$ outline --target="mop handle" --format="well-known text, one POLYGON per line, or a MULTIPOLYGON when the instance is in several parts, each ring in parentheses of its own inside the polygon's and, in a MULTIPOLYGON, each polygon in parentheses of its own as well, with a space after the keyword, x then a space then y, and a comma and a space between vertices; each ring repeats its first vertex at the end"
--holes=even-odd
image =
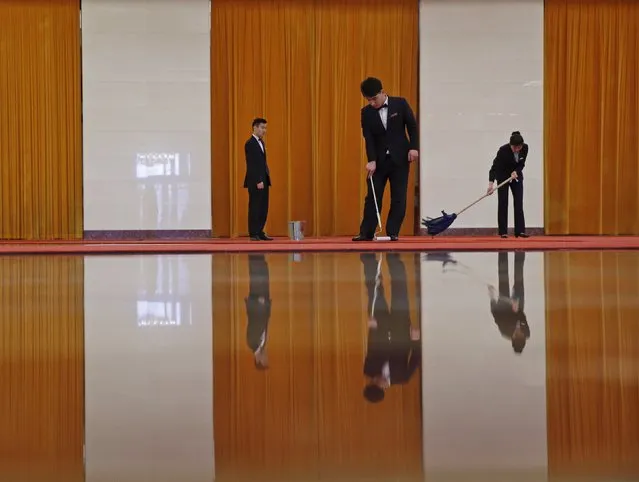
POLYGON ((373 195, 374 203, 375 205, 378 224, 380 231, 382 230, 381 220, 376 194, 372 176, 369 177, 370 180, 371 188, 373 195))
POLYGON ((373 299, 371 305, 371 311, 370 318, 374 318, 374 312, 378 294, 379 280, 379 279, 381 272, 382 256, 380 253, 380 258, 377 265, 377 270, 375 280, 374 292, 373 299))
MULTIPOLYGON (((458 216, 468 209, 470 208, 485 198, 491 195, 492 195, 492 191, 491 193, 487 193, 483 195, 479 198, 473 202, 456 213, 457 215, 458 216)), ((509 177, 509 178, 504 181, 498 185, 497 186, 493 191, 498 189, 507 184, 511 182, 514 179, 509 177)))

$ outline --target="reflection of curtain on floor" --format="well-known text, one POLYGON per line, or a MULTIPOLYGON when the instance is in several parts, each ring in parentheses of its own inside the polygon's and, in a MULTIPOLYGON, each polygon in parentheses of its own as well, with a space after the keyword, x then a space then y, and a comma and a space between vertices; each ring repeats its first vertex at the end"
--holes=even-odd
MULTIPOLYGON (((286 254, 265 254, 270 280, 268 291, 272 303, 267 340, 269 367, 266 371, 256 369, 252 351, 247 342, 248 315, 245 301, 251 285, 249 255, 213 256, 214 362, 214 410, 216 477, 218 481, 285 480, 298 476, 298 480, 395 479, 417 480, 422 478, 421 374, 418 369, 407 384, 392 386, 381 403, 371 404, 362 397, 366 379, 363 372, 368 333, 367 295, 362 262, 357 254, 302 254, 300 262, 291 262, 286 254)), ((414 254, 400 254, 405 265, 410 317, 415 328, 420 324, 419 283, 414 254)), ((390 270, 385 259, 382 266, 382 278, 389 302, 392 290, 390 270)))
POLYGON ((587 480, 600 475, 603 480, 624 476, 634 479, 639 475, 639 334, 639 310, 636 305, 639 291, 639 259, 635 252, 550 252, 545 254, 546 292, 547 386, 548 468, 553 480, 565 480, 565 476, 578 480, 577 475, 585 475, 587 480))
POLYGON ((545 6, 545 228, 548 234, 639 234, 639 151, 635 148, 639 130, 639 3, 635 0, 546 0, 545 6))
POLYGON ((83 231, 83 197, 82 152, 79 0, 34 1, 0 0, 0 238, 41 240, 50 239, 81 239, 83 231))
POLYGON ((23 481, 43 480, 77 482, 84 481, 84 466, 83 455, 84 433, 84 256, 0 256, 0 277, 2 284, 0 293, 0 412, 0 480, 23 481))
MULTIPOLYGON (((305 220, 307 235, 337 235, 352 234, 358 231, 365 193, 364 154, 360 125, 360 108, 364 105, 358 86, 367 75, 380 76, 388 93, 406 97, 417 113, 418 25, 418 2, 413 0, 274 0, 267 2, 252 0, 215 0, 212 5, 212 167, 213 183, 212 204, 214 233, 223 236, 245 235, 247 231, 247 195, 242 186, 245 169, 243 146, 251 131, 253 117, 265 117, 269 122, 266 144, 273 182, 267 232, 286 236, 288 220, 305 220)), ((401 234, 414 234, 414 166, 409 183, 407 213, 401 234)), ((384 210, 388 211, 388 190, 384 210)))

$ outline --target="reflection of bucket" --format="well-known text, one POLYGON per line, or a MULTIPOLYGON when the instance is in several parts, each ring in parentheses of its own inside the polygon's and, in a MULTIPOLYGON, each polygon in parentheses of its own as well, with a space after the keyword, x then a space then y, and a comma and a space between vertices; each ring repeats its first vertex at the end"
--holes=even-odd
POLYGON ((302 253, 292 253, 289 255, 289 259, 293 262, 298 262, 296 263, 302 262, 303 258, 302 257, 302 253))
POLYGON ((300 241, 304 239, 304 231, 305 221, 290 221, 289 224, 289 237, 291 240, 300 241))

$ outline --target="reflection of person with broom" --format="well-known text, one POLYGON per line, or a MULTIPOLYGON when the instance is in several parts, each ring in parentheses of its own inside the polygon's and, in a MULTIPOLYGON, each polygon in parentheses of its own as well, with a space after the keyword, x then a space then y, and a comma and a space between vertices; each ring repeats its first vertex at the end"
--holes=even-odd
POLYGON ((508 266, 508 252, 498 252, 498 293, 494 286, 489 286, 491 312, 502 336, 511 340, 513 349, 517 354, 521 354, 530 335, 530 331, 524 311, 524 289, 523 270, 525 258, 525 251, 515 252, 514 281, 511 294, 510 289, 508 266))
POLYGON ((369 315, 367 352, 364 363, 364 374, 368 379, 368 383, 364 390, 364 396, 370 403, 382 402, 386 390, 392 385, 407 383, 421 362, 420 330, 411 326, 406 275, 406 268, 398 253, 387 254, 391 285, 391 302, 389 308, 381 279, 381 257, 378 263, 373 252, 360 255, 364 266, 365 282, 368 295, 368 311, 369 315))
POLYGON ((423 261, 440 262, 444 273, 453 271, 467 276, 477 282, 486 286, 490 297, 491 312, 502 335, 506 338, 511 340, 513 348, 516 353, 521 353, 525 347, 526 341, 530 336, 530 331, 524 311, 524 292, 523 269, 525 258, 525 252, 515 252, 515 266, 514 270, 515 278, 511 294, 510 290, 508 264, 508 252, 498 252, 498 290, 490 283, 475 276, 472 269, 457 261, 449 252, 441 252, 427 253, 421 256, 423 261), (452 268, 447 268, 447 265, 452 265, 452 268))

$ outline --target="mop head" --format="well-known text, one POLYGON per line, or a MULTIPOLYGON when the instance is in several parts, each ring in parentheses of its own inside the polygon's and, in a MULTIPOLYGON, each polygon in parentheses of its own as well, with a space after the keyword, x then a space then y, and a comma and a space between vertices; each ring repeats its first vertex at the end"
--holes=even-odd
POLYGON ((438 235, 444 231, 454 222, 458 215, 454 213, 449 214, 442 210, 442 216, 435 218, 430 218, 422 219, 422 225, 427 228, 427 233, 432 236, 438 235))
POLYGON ((379 236, 375 235, 374 238, 375 241, 391 241, 391 240, 390 236, 379 236))

